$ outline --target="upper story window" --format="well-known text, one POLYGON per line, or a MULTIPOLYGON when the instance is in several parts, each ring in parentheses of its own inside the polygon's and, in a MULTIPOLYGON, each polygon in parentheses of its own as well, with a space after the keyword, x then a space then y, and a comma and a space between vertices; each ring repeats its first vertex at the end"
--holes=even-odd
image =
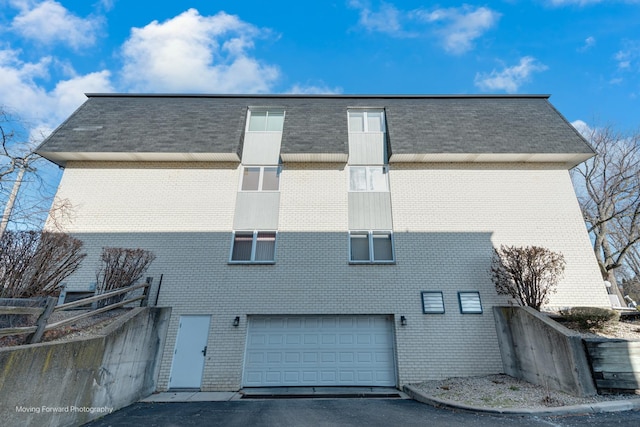
POLYGON ((385 192, 389 191, 388 178, 388 166, 349 166, 349 191, 356 192, 385 192))
POLYGON ((380 110, 348 110, 349 124, 349 132, 364 132, 362 133, 371 132, 385 132, 385 128, 384 111, 380 109, 380 110))
POLYGON ((283 130, 284 114, 284 110, 249 110, 249 116, 248 120, 247 131, 254 132, 280 132, 283 130))
POLYGON ((276 231, 236 231, 233 235, 233 240, 230 261, 232 263, 274 263, 275 259, 276 231))
POLYGON ((394 263, 393 235, 391 231, 350 231, 350 257, 349 261, 352 263, 394 263))
POLYGON ((279 191, 280 166, 245 166, 243 169, 241 181, 241 191, 279 191))

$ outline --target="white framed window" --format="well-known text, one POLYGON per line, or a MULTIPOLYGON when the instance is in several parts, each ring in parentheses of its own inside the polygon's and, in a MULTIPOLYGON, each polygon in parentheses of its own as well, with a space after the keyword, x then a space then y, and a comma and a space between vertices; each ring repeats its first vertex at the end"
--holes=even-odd
POLYGON ((349 132, 374 133, 374 132, 378 133, 385 132, 384 110, 380 109, 356 109, 352 110, 348 110, 348 114, 349 132))
POLYGON ((240 186, 240 191, 279 191, 279 182, 281 170, 280 166, 244 166, 242 169, 241 181, 240 186))
POLYGON ((349 191, 356 192, 389 192, 388 171, 388 166, 349 166, 349 191))
POLYGON ((284 118, 285 113, 284 110, 274 110, 250 109, 247 124, 247 132, 282 132, 283 128, 284 118))
POLYGON ((393 235, 391 231, 349 231, 349 261, 352 263, 391 263, 395 262, 394 256, 393 235))
POLYGON ((458 291, 458 297, 461 314, 481 314, 483 313, 480 296, 478 291, 458 291))
POLYGON ((422 291, 421 294, 423 310, 423 313, 428 314, 445 314, 445 308, 443 298, 443 293, 440 291, 422 291))
POLYGON ((275 263, 275 252, 277 231, 255 231, 234 231, 230 259, 230 263, 275 263))

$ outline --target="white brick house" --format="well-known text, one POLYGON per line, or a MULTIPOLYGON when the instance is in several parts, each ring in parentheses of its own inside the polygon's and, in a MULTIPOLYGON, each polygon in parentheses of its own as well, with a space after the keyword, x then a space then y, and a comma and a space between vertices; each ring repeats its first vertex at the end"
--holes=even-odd
POLYGON ((38 153, 65 168, 57 196, 71 201, 75 212, 65 229, 84 241, 88 255, 80 271, 68 281, 71 288, 82 289, 93 281, 102 246, 143 247, 158 255, 147 275, 155 277, 155 293, 162 274, 157 305, 173 307, 157 388, 232 390, 251 386, 342 385, 398 386, 422 380, 502 372, 502 368, 491 307, 509 302, 496 293, 488 272, 493 247, 501 244, 540 245, 563 253, 567 262, 566 274, 549 306, 610 305, 594 256, 567 170, 595 154, 589 146, 543 96, 495 96, 93 95, 39 147, 38 153))

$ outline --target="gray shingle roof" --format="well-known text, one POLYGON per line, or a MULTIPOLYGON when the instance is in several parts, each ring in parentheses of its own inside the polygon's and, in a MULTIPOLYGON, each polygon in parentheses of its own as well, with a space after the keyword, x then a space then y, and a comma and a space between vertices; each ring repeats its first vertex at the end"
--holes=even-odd
POLYGON ((391 95, 156 95, 88 94, 88 100, 45 140, 37 152, 58 163, 64 163, 66 153, 216 153, 235 159, 240 157, 247 108, 261 106, 275 106, 284 108, 286 113, 281 150, 282 154, 312 153, 348 154, 347 111, 349 107, 372 107, 385 109, 391 154, 399 158, 403 155, 454 154, 579 154, 582 159, 592 156, 593 151, 586 142, 550 103, 545 95, 515 96, 413 96, 391 95))

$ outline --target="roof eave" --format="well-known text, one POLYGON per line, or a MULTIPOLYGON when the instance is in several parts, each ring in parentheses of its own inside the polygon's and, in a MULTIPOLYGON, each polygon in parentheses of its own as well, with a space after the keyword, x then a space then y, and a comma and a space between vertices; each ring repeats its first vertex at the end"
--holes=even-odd
POLYGON ((318 99, 322 98, 345 99, 349 99, 353 98, 358 99, 493 99, 516 98, 522 99, 531 98, 547 99, 552 95, 548 94, 201 94, 195 93, 191 94, 177 93, 84 93, 88 98, 97 97, 132 98, 253 98, 274 99, 301 98, 318 99))
POLYGON ((594 156, 594 153, 412 153, 403 153, 401 154, 391 154, 389 161, 391 163, 404 163, 408 162, 421 163, 558 163, 565 164, 568 168, 572 168, 594 156))
MULTIPOLYGON (((569 169, 593 157, 594 153, 413 153, 391 154, 389 163, 536 163, 556 163, 565 164, 569 169)), ((240 162, 240 158, 237 153, 162 153, 140 152, 48 152, 42 151, 37 154, 60 166, 65 166, 68 161, 111 162, 240 162)), ((281 155, 283 162, 347 162, 347 155, 343 153, 290 153, 281 155)))
POLYGON ((37 154, 60 166, 65 166, 68 161, 113 162, 240 162, 240 158, 238 154, 234 152, 226 153, 164 153, 142 152, 56 152, 38 151, 37 154))

